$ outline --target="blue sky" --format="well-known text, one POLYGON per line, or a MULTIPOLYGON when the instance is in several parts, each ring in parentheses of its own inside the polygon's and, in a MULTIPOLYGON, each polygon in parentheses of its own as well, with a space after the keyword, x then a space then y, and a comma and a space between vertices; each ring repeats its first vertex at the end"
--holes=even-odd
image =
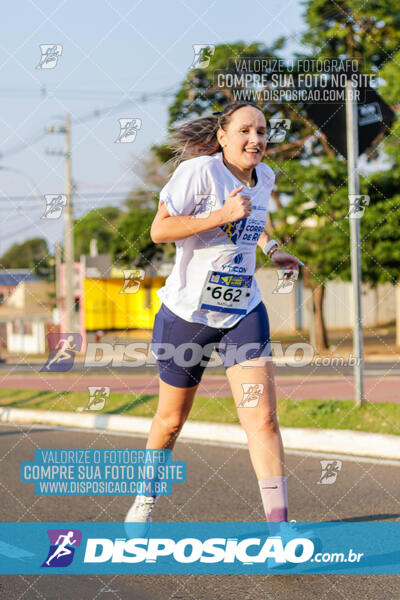
POLYGON ((166 139, 167 108, 173 97, 150 97, 158 92, 177 90, 193 60, 193 44, 219 44, 240 41, 270 44, 280 36, 290 36, 291 40, 284 53, 288 56, 300 48, 297 42, 304 27, 302 15, 304 9, 298 0, 257 0, 248 4, 237 0, 147 2, 143 0, 101 0, 97 2, 17 0, 2 12, 3 31, 1 37, 0 132, 2 143, 0 149, 0 215, 3 227, 0 243, 0 255, 12 244, 37 236, 47 238, 51 252, 56 241, 62 240, 64 223, 62 218, 58 220, 41 219, 44 209, 44 199, 38 200, 28 181, 33 180, 40 195, 63 193, 65 188, 65 159, 48 153, 63 150, 64 135, 47 135, 34 143, 47 125, 61 124, 67 111, 72 115, 72 173, 80 193, 114 193, 113 199, 76 201, 75 216, 81 216, 91 208, 120 203, 128 190, 140 182, 135 175, 135 166, 149 147, 166 139), (140 118, 143 124, 132 144, 114 144, 119 132, 118 118, 140 118), (35 69, 41 58, 39 44, 62 44, 62 53, 54 69, 35 69), (125 101, 126 106, 95 116, 95 112, 125 101), (136 101, 144 94, 148 95, 146 101, 136 101), (7 169, 19 169, 24 175, 7 169))

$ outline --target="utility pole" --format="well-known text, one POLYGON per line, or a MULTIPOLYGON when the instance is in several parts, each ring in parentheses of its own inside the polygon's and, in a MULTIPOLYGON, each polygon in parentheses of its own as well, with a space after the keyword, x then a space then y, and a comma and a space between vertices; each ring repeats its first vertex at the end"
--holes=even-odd
POLYGON ((59 308, 61 292, 60 280, 61 268, 61 246, 59 241, 55 245, 55 283, 56 289, 57 307, 59 308))
MULTIPOLYGON (((74 247, 73 240, 73 220, 72 197, 71 164, 71 144, 70 121, 70 115, 66 113, 64 126, 47 126, 46 131, 49 133, 65 133, 65 149, 64 154, 66 161, 66 186, 65 193, 66 197, 65 218, 64 251, 64 295, 65 325, 66 332, 75 332, 75 314, 73 280, 74 247)), ((59 152, 54 152, 51 154, 59 154, 59 152)))
POLYGON ((74 250, 73 241, 73 222, 72 199, 71 164, 70 120, 70 115, 66 113, 65 122, 65 147, 66 169, 66 196, 65 219, 65 250, 64 254, 65 268, 65 296, 66 332, 74 332, 74 315, 75 317, 74 304, 73 273, 74 250))
POLYGON ((355 394, 355 401, 360 407, 364 402, 363 357, 363 344, 361 302, 361 257, 360 234, 360 221, 356 214, 359 203, 359 190, 358 157, 359 152, 358 139, 358 105, 356 97, 357 83, 347 79, 346 86, 346 121, 348 180, 350 237, 351 249, 351 266, 353 293, 353 350, 356 361, 354 368, 355 394))

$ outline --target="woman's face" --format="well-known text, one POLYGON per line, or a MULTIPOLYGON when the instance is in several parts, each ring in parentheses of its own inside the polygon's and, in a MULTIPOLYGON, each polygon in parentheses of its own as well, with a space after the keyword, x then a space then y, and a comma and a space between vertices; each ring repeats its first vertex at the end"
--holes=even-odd
POLYGON ((253 168, 262 160, 267 144, 267 134, 265 117, 261 111, 251 106, 244 106, 234 112, 231 116, 230 122, 224 131, 221 127, 218 131, 218 140, 223 148, 223 152, 226 160, 241 169, 249 169, 253 168))

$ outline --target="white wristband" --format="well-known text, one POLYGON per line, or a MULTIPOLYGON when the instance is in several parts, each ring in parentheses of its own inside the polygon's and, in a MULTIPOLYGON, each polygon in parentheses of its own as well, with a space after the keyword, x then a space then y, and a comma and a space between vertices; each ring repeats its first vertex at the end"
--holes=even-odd
POLYGON ((272 239, 270 240, 269 240, 265 246, 264 245, 263 252, 267 255, 269 255, 269 253, 272 249, 272 248, 276 246, 278 247, 279 245, 277 241, 273 239, 272 239))

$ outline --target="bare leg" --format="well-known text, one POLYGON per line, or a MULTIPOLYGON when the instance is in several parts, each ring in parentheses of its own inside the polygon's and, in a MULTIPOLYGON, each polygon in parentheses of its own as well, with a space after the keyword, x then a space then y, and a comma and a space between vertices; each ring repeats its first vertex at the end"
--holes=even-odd
MULTIPOLYGON (((250 360, 243 363, 235 365, 227 369, 227 374, 240 421, 246 433, 250 456, 257 479, 284 475, 284 453, 282 441, 276 414, 276 395, 273 365, 272 360, 267 360, 264 366, 249 366, 254 362, 250 360), (252 407, 238 406, 242 401, 243 397, 242 383, 261 384, 265 387, 260 395, 257 405, 252 407)), ((259 359, 254 359, 255 363, 259 359)))
POLYGON ((150 431, 146 447, 148 449, 173 449, 178 436, 190 412, 198 385, 188 388, 180 388, 172 386, 159 379, 159 400, 157 410, 152 422, 150 431))
MULTIPOLYGON (((157 410, 152 422, 146 446, 146 449, 168 449, 172 450, 185 421, 190 412, 198 385, 190 388, 180 388, 172 386, 159 379, 159 400, 157 410)), ((151 495, 138 495, 128 512, 125 518, 126 523, 135 522, 139 522, 148 523, 151 518, 150 516, 156 500, 159 496, 151 495)), ((147 535, 147 528, 142 533, 143 538, 147 535)), ((127 533, 137 536, 138 532, 136 531, 127 533)))

